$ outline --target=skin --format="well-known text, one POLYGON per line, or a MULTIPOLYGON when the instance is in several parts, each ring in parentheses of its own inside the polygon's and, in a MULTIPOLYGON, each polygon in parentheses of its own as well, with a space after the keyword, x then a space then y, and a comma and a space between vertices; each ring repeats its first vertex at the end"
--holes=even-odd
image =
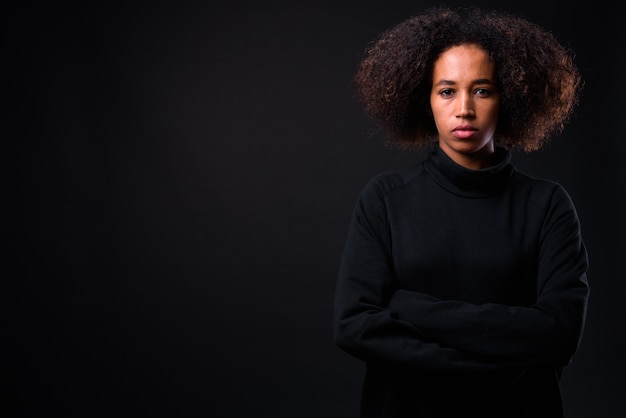
POLYGON ((435 124, 437 128, 440 148, 456 163, 466 168, 475 170, 489 167, 494 153, 494 134, 496 130, 500 105, 500 95, 495 82, 495 63, 489 57, 486 51, 474 44, 450 47, 434 62, 430 105, 435 124))

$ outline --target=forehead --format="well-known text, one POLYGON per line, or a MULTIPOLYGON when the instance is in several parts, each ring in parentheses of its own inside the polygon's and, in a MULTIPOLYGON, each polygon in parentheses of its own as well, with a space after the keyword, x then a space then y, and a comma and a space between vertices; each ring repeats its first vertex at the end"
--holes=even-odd
POLYGON ((448 79, 452 80, 461 79, 473 79, 480 78, 493 79, 495 72, 495 63, 484 49, 477 45, 473 44, 463 44, 454 46, 444 51, 436 60, 433 67, 433 77, 435 81, 439 79, 448 79))

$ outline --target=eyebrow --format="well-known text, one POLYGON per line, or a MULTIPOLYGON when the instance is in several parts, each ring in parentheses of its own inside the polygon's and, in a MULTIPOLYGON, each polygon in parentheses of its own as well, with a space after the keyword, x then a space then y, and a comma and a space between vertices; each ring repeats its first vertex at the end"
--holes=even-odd
MULTIPOLYGON (((489 79, 484 78, 480 79, 473 80, 472 84, 491 84, 491 85, 495 84, 494 82, 489 79)), ((445 80, 441 80, 435 84, 436 86, 445 85, 452 85, 456 84, 456 82, 451 80, 449 80, 443 79, 445 80)))

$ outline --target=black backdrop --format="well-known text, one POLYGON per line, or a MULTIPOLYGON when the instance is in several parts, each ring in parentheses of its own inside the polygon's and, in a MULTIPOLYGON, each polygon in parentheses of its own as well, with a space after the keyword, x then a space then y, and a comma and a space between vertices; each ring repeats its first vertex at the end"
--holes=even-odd
MULTIPOLYGON (((132 416, 338 418, 356 417, 363 366, 332 345, 331 321, 335 279, 349 217, 359 191, 370 177, 381 171, 413 164, 422 156, 387 149, 352 97, 351 77, 368 40, 434 1, 257 2, 217 1, 24 5, 7 10, 3 16, 4 78, 6 106, 4 225, 9 248, 3 282, 2 346, 8 349, 2 360, 3 408, 17 417, 128 417, 132 416)), ((541 23, 572 48, 587 84, 575 120, 544 150, 532 155, 514 154, 517 168, 562 182, 576 201, 590 255, 592 292, 586 331, 579 353, 562 378, 565 407, 569 417, 623 417, 626 412, 625 243, 626 178, 622 162, 626 147, 623 125, 625 84, 624 33, 616 6, 606 7, 599 2, 535 4, 476 1, 482 7, 502 7, 541 23)))

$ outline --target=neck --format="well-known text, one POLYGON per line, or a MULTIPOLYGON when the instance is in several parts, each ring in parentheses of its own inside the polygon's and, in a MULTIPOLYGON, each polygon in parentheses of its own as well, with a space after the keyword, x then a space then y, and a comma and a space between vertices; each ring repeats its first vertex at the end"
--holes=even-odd
POLYGON ((493 141, 478 150, 469 150, 457 149, 447 146, 447 144, 440 142, 440 147, 445 154, 452 160, 459 165, 470 170, 478 170, 487 168, 493 165, 493 158, 495 151, 495 147, 493 141))

